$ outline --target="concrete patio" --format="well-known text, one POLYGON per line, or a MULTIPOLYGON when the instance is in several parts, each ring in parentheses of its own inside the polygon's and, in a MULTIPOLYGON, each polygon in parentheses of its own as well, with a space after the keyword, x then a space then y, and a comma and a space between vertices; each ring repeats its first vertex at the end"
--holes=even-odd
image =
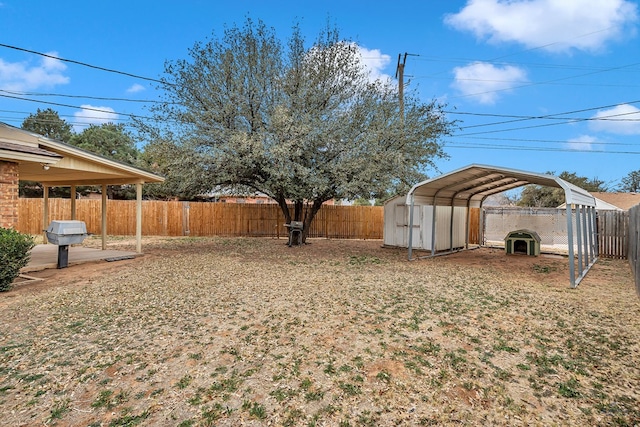
MULTIPOLYGON (((135 252, 114 250, 104 250, 79 246, 69 246, 68 263, 69 266, 83 263, 99 261, 115 261, 123 259, 129 259, 143 254, 135 252)), ((57 268, 58 252, 58 246, 51 244, 39 244, 32 249, 30 260, 27 266, 21 269, 21 273, 25 273, 43 270, 53 268, 57 268)))

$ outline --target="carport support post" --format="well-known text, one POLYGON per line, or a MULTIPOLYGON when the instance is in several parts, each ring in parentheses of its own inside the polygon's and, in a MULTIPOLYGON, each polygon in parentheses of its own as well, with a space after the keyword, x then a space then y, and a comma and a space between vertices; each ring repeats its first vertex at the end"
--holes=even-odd
POLYGON ((582 208, 580 204, 576 204, 576 236, 578 255, 578 271, 581 275, 584 270, 583 258, 582 237, 581 220, 582 214, 581 216, 582 208))
POLYGON ((568 251, 570 278, 570 284, 571 288, 575 288, 575 265, 573 237, 572 209, 571 203, 566 203, 567 222, 568 244, 568 251))
POLYGON ((436 198, 435 195, 433 199, 432 214, 432 224, 431 245, 431 256, 435 256, 436 249, 435 251, 436 239, 436 198))
POLYGON ((449 250, 453 252, 453 239, 454 227, 453 222, 454 216, 455 210, 454 212, 455 207, 452 200, 452 204, 450 212, 450 224, 449 230, 450 246, 449 250))
POLYGON ((413 219, 414 203, 414 199, 413 194, 411 194, 409 218, 408 243, 408 260, 412 260, 412 235, 413 225, 414 217, 413 219))

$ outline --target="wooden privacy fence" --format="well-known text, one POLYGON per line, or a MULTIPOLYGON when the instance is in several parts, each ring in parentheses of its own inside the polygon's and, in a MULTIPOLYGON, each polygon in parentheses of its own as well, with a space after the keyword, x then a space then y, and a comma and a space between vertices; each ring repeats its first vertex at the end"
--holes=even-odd
MULTIPOLYGON (((288 231, 284 225, 284 217, 276 204, 245 204, 167 201, 142 201, 143 215, 142 234, 149 236, 258 236, 268 237, 286 236, 288 231)), ((336 206, 324 205, 313 220, 309 237, 367 239, 383 239, 383 207, 357 206, 336 206)), ((630 213, 617 211, 597 211, 597 226, 599 255, 604 257, 627 258, 630 244, 633 250, 637 250, 637 236, 633 238, 633 232, 630 228, 630 213)), ((107 233, 111 235, 135 235, 136 201, 107 200, 107 233)), ((19 231, 30 234, 40 234, 47 224, 43 224, 43 199, 32 199, 22 198, 19 202, 19 231)), ((86 222, 88 233, 101 234, 101 200, 76 200, 76 219, 86 222)), ((69 199, 51 198, 49 202, 49 221, 71 219, 71 203, 69 199)), ((477 227, 470 227, 470 243, 478 240, 477 227)), ((471 224, 478 223, 479 210, 471 209, 471 224)), ((640 220, 640 213, 636 209, 636 220, 640 220)))
POLYGON ((629 236, 629 212, 623 211, 607 211, 601 210, 597 212, 597 223, 598 245, 599 256, 622 259, 626 259, 628 254, 629 236))
MULTIPOLYGON (((142 201, 142 234, 160 236, 255 236, 274 237, 287 235, 288 231, 284 224, 284 217, 278 205, 272 204, 245 204, 163 201, 142 201)), ((313 220, 309 237, 367 239, 382 239, 383 227, 383 207, 359 206, 336 206, 324 205, 313 220)), ((136 201, 107 200, 107 234, 112 235, 135 235, 135 223, 136 201)), ((31 234, 40 234, 46 226, 43 222, 43 199, 19 199, 19 218, 18 231, 31 234)), ((76 201, 76 219, 86 222, 88 233, 101 234, 101 200, 91 200, 81 199, 76 201)), ((49 221, 71 219, 71 203, 69 199, 51 198, 49 202, 49 221)))

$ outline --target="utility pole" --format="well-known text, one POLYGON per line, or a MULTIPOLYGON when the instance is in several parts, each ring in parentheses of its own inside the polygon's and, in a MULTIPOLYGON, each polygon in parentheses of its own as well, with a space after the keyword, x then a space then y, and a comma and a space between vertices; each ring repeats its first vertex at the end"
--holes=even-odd
POLYGON ((406 62, 407 54, 405 51, 404 57, 401 62, 402 53, 398 55, 398 60, 396 72, 395 76, 398 80, 398 84, 399 106, 400 114, 402 121, 404 118, 404 69, 406 62))
POLYGON ((398 60, 396 72, 395 76, 398 80, 399 109, 401 118, 404 119, 404 70, 406 62, 407 56, 420 56, 416 54, 410 54, 405 51, 404 56, 401 54, 398 55, 398 60))

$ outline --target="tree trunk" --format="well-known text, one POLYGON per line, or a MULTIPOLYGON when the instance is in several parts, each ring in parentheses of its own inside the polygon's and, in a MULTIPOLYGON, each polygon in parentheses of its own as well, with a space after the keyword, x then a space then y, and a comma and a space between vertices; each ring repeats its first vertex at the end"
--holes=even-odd
POLYGON ((282 212, 285 219, 285 224, 289 224, 291 221, 291 217, 287 203, 286 199, 285 197, 281 195, 276 200, 282 212))
POLYGON ((303 202, 301 201, 295 201, 294 204, 294 220, 297 221, 303 221, 302 215, 303 211, 303 202))
POLYGON ((306 240, 308 236, 311 224, 317 213, 320 209, 324 201, 322 200, 314 200, 311 209, 305 212, 304 209, 304 203, 301 201, 294 201, 294 215, 292 217, 285 198, 281 196, 276 199, 285 219, 285 224, 290 224, 292 220, 295 221, 303 221, 302 244, 306 243, 306 240))
POLYGON ((307 215, 304 221, 304 226, 302 240, 305 244, 309 233, 311 224, 317 213, 321 208, 324 201, 322 200, 314 200, 311 210, 307 212, 307 215))

